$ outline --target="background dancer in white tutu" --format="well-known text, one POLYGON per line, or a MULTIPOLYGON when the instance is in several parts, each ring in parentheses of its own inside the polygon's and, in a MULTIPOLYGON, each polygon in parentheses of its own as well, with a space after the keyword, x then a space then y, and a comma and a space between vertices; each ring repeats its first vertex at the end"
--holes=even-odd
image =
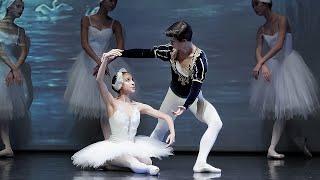
MULTIPOLYGON (((65 99, 69 104, 69 108, 73 114, 77 115, 81 119, 100 119, 101 128, 105 139, 107 139, 109 135, 109 129, 106 115, 105 114, 105 107, 100 96, 94 75, 92 74, 96 73, 101 63, 102 54, 111 48, 112 42, 115 36, 116 42, 116 48, 120 49, 124 49, 124 40, 121 25, 119 21, 115 20, 108 15, 109 12, 115 9, 118 0, 100 0, 100 8, 96 14, 83 17, 81 21, 81 43, 84 51, 79 55, 70 72, 69 75, 67 88, 65 92, 65 99)), ((111 70, 116 69, 111 67, 111 70)), ((105 80, 107 80, 106 76, 105 80)))
MULTIPOLYGON (((285 16, 272 12, 272 0, 252 0, 252 6, 257 15, 265 17, 266 21, 259 29, 257 35, 257 40, 256 55, 257 63, 253 70, 253 74, 256 80, 253 81, 250 103, 252 107, 256 108, 263 118, 269 118, 270 116, 275 119, 272 135, 271 143, 268 150, 268 158, 284 158, 284 155, 276 152, 275 148, 278 143, 287 119, 288 120, 300 117, 307 119, 308 115, 312 114, 319 107, 319 103, 317 95, 318 88, 315 80, 312 74, 302 58, 297 52, 292 49, 292 45, 293 37, 290 26, 285 16), (265 41, 269 49, 266 53, 261 52, 265 41)), ((312 156, 306 146, 305 138, 300 137, 296 137, 296 143, 301 138, 303 142, 302 147, 306 155, 312 156)))
POLYGON ((13 152, 11 146, 9 135, 9 124, 12 119, 29 117, 29 109, 32 103, 33 97, 33 91, 31 77, 31 69, 28 63, 25 62, 27 56, 29 51, 29 41, 24 29, 18 26, 14 23, 15 19, 20 17, 22 15, 24 8, 24 2, 21 0, 9 0, 1 2, 2 7, 6 9, 6 15, 0 22, 0 121, 1 139, 5 146, 4 150, 0 151, 0 156, 13 157, 13 152))
MULTIPOLYGON (((166 31, 166 36, 171 38, 170 41, 171 44, 156 46, 151 49, 132 49, 123 51, 121 56, 132 58, 158 58, 171 64, 171 72, 172 78, 170 86, 166 95, 160 107, 160 111, 171 115, 173 119, 180 115, 188 109, 193 113, 198 120, 208 125, 208 127, 201 138, 198 156, 193 169, 194 172, 209 172, 220 173, 221 169, 214 167, 207 163, 207 157, 222 127, 222 122, 214 106, 203 97, 201 89, 203 83, 205 79, 208 68, 207 58, 204 51, 199 48, 191 41, 193 32, 191 26, 184 21, 178 21, 171 25, 166 31)), ((157 126, 150 136, 156 139, 163 140, 168 131, 168 126, 163 121, 159 120, 157 126)))
POLYGON ((172 148, 167 146, 170 145, 175 141, 175 133, 173 121, 170 116, 166 114, 154 109, 148 105, 137 102, 131 100, 130 97, 135 91, 135 84, 132 75, 124 69, 120 69, 118 73, 112 78, 112 87, 119 95, 115 98, 109 91, 104 80, 105 73, 107 64, 113 60, 117 56, 121 56, 121 50, 112 50, 105 54, 98 72, 97 79, 100 92, 108 113, 111 131, 111 135, 109 139, 90 145, 76 153, 72 156, 73 164, 82 167, 91 167, 96 168, 108 165, 130 168, 134 173, 146 173, 152 175, 157 175, 160 169, 156 166, 152 165, 151 157, 159 157, 171 155, 172 148), (140 122, 140 114, 146 114, 161 119, 166 122, 170 130, 170 134, 167 139, 168 145, 152 138, 148 137, 136 136, 137 129, 140 122))

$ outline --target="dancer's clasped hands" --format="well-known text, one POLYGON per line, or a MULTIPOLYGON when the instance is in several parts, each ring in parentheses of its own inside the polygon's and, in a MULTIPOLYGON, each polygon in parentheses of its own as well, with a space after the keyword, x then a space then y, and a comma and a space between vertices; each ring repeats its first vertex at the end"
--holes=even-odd
POLYGON ((6 85, 9 86, 14 85, 12 84, 22 85, 23 81, 22 80, 22 75, 20 70, 19 69, 17 70, 11 70, 7 75, 5 79, 6 85))

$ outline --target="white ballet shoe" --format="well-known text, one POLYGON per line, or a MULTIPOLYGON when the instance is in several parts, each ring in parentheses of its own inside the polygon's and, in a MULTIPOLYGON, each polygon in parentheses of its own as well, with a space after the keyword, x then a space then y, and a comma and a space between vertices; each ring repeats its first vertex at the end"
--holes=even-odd
POLYGON ((196 173, 202 173, 206 172, 217 173, 221 173, 221 169, 217 168, 214 167, 209 164, 205 163, 203 164, 198 164, 194 165, 193 170, 196 173))
POLYGON ((14 155, 13 151, 11 150, 13 149, 5 149, 1 151, 0 152, 0 157, 13 157, 14 155))
POLYGON ((284 154, 280 154, 273 150, 268 150, 267 158, 270 159, 282 159, 286 156, 284 154))
POLYGON ((160 171, 159 167, 152 165, 147 166, 149 167, 149 174, 154 176, 158 175, 160 171))

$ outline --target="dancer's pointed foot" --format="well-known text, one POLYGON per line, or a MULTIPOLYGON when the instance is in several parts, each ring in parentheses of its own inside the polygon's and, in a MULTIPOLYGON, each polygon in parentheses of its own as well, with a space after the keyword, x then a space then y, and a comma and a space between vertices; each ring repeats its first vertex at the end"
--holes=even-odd
POLYGON ((160 170, 159 167, 152 165, 148 165, 149 169, 149 174, 154 176, 159 175, 160 170))
POLYGON ((193 168, 193 171, 196 173, 202 173, 206 172, 217 173, 221 173, 221 169, 217 168, 214 167, 207 163, 202 163, 204 164, 195 164, 193 168))
POLYGON ((286 156, 284 154, 280 154, 278 153, 274 150, 269 149, 268 151, 267 158, 270 159, 282 159, 286 156))
POLYGON ((14 155, 14 154, 11 148, 6 148, 8 149, 5 149, 1 151, 0 152, 0 157, 13 157, 14 155))

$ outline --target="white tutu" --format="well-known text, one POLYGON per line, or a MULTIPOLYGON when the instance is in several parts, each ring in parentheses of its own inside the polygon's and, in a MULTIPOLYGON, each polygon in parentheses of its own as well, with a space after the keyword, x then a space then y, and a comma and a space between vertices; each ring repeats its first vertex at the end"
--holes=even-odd
POLYGON ((108 161, 110 161, 124 155, 128 155, 140 158, 148 158, 152 157, 159 158, 168 156, 172 154, 172 148, 168 147, 167 148, 167 144, 152 138, 144 136, 137 136, 134 141, 129 141, 115 142, 108 140, 98 142, 88 146, 79 151, 72 156, 72 160, 74 165, 79 166, 83 168, 87 167, 91 167, 96 168, 104 165, 108 161))
POLYGON ((276 81, 276 73, 278 72, 279 62, 275 60, 270 60, 266 62, 266 63, 271 73, 271 79, 269 83, 265 80, 260 72, 257 80, 253 80, 252 82, 250 104, 253 108, 258 110, 258 114, 259 112, 263 118, 275 112, 275 85, 276 84, 272 83, 276 81))
MULTIPOLYGON (((11 69, 4 62, 0 56, 0 121, 7 121, 12 119, 21 118, 25 117, 28 113, 29 108, 32 102, 32 94, 31 69, 29 64, 25 63, 20 66, 22 77, 22 85, 12 84, 14 85, 7 86, 5 80, 7 76, 11 69)), ((17 63, 17 60, 20 53, 20 49, 17 44, 18 40, 18 35, 9 35, 0 31, 0 44, 2 47, 2 51, 4 51, 6 55, 12 63, 17 63)))
POLYGON ((311 72, 305 63, 303 59, 296 51, 292 51, 292 53, 288 56, 286 58, 280 68, 278 75, 278 79, 275 84, 278 95, 276 99, 276 104, 277 106, 275 114, 276 117, 284 117, 291 118, 294 116, 301 116, 306 119, 308 115, 314 112, 319 107, 318 94, 318 87, 315 79, 311 72))
POLYGON ((318 88, 317 84, 312 74, 302 58, 296 51, 293 51, 280 62, 279 59, 273 58, 267 61, 267 65, 271 72, 271 82, 266 82, 260 73, 258 80, 253 80, 250 103, 253 108, 257 109, 263 118, 270 116, 276 119, 291 119, 297 115, 306 119, 308 115, 312 114, 319 106, 318 96, 317 92, 318 88))
POLYGON ((8 121, 8 120, 25 117, 26 114, 27 116, 28 109, 26 93, 26 82, 23 77, 23 83, 22 85, 18 85, 14 84, 15 85, 6 86, 5 80, 7 73, 4 73, 7 71, 2 71, 3 69, 2 70, 3 65, 0 65, 0 77, 2 81, 0 84, 0 120, 8 121))
MULTIPOLYGON (((95 62, 88 57, 83 51, 78 57, 77 61, 73 65, 68 75, 68 83, 67 88, 65 92, 64 98, 69 104, 69 110, 73 113, 78 115, 82 117, 90 117, 99 118, 104 115, 105 110, 105 106, 101 98, 98 87, 97 81, 95 76, 93 76, 94 68, 96 66, 95 62)), ((109 82, 105 84, 110 84, 109 82)))

